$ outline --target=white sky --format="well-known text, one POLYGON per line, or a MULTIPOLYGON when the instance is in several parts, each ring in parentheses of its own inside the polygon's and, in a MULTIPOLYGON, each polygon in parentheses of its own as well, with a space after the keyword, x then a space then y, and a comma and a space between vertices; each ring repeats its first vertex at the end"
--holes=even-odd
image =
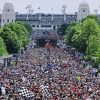
POLYGON ((26 4, 31 4, 34 10, 34 13, 40 13, 38 12, 45 13, 53 13, 51 12, 56 13, 61 13, 62 5, 66 5, 67 9, 66 8, 66 13, 73 13, 78 11, 78 7, 81 2, 85 1, 89 4, 91 12, 92 14, 94 11, 94 9, 98 9, 98 13, 100 13, 100 7, 99 9, 100 4, 100 0, 0 0, 0 7, 1 11, 0 11, 1 13, 4 2, 9 1, 11 1, 13 4, 16 12, 22 13, 26 13, 26 9, 24 8, 28 5, 26 4), (41 9, 39 10, 38 8, 40 7, 41 9), (53 11, 52 9, 53 7, 53 11))

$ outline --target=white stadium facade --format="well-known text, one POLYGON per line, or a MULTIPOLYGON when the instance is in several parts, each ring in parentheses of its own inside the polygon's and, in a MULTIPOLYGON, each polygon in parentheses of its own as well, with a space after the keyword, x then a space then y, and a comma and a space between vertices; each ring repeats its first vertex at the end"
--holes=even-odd
MULTIPOLYGON (((8 22, 12 22, 21 21, 29 23, 32 27, 33 30, 55 30, 61 26, 63 24, 68 24, 73 21, 79 21, 88 15, 90 15, 90 10, 89 6, 86 2, 82 2, 79 6, 78 11, 72 14, 65 14, 67 13, 61 14, 46 14, 42 13, 28 14, 20 14, 15 12, 13 4, 10 2, 5 2, 3 8, 2 13, 0 15, 0 27, 2 27, 8 22)), ((100 23, 100 15, 98 14, 95 15, 98 17, 100 23)))

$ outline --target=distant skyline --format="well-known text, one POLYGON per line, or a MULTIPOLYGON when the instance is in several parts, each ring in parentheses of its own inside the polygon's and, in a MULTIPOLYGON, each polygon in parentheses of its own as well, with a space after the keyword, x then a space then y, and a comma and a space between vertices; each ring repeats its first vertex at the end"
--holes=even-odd
POLYGON ((16 12, 22 13, 26 13, 28 11, 24 8, 26 8, 27 4, 31 4, 33 9, 34 9, 34 12, 32 13, 62 13, 61 10, 63 5, 66 5, 67 9, 66 7, 66 13, 74 13, 78 11, 79 4, 84 1, 88 3, 90 8, 90 12, 93 13, 94 13, 94 9, 98 9, 98 13, 100 13, 100 0, 0 0, 0 10, 1 8, 0 14, 2 11, 4 2, 5 2, 9 1, 13 3, 15 11, 16 12))

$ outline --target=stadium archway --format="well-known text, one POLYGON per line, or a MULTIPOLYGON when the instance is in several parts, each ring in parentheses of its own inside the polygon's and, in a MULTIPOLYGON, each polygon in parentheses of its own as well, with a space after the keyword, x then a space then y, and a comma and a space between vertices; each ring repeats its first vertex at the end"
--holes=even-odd
POLYGON ((55 39, 47 39, 49 40, 45 39, 37 39, 36 42, 37 47, 45 47, 45 44, 49 42, 54 48, 57 44, 57 40, 55 39))
POLYGON ((57 46, 58 37, 57 33, 46 31, 45 31, 41 33, 37 33, 35 36, 35 41, 37 42, 35 42, 38 48, 39 47, 45 47, 45 45, 48 41, 52 46, 56 47, 54 46, 57 46))

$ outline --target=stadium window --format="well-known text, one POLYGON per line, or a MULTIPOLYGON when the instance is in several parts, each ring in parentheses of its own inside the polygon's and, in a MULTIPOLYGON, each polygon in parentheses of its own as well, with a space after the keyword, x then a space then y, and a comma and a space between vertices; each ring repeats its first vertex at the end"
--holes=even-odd
POLYGON ((4 18, 3 21, 4 22, 5 22, 4 18))
POLYGON ((7 19, 7 22, 9 22, 9 19, 7 19))
POLYGON ((9 12, 9 9, 6 11, 9 12))

